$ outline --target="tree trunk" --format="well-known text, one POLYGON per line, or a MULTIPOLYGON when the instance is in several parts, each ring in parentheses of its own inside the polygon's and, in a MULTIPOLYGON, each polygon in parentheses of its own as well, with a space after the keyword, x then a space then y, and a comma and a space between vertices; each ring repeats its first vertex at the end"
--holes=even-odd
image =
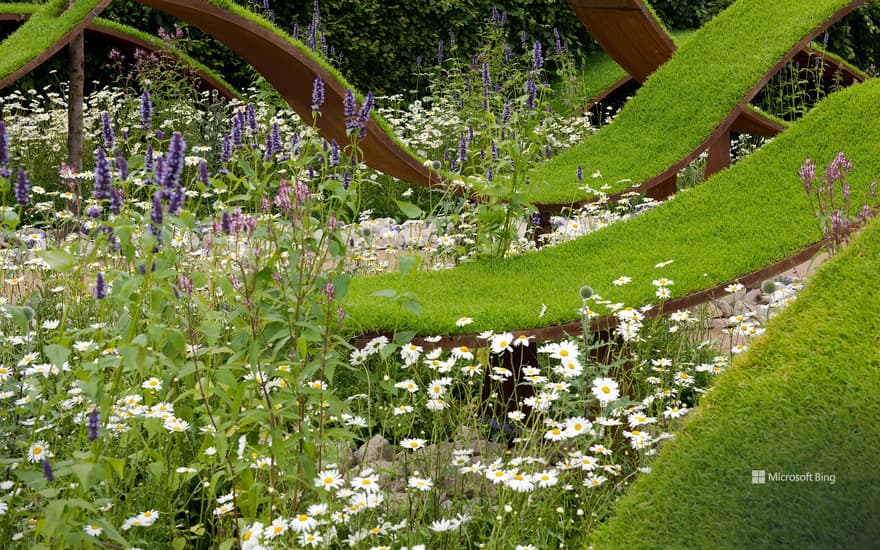
POLYGON ((81 33, 69 43, 69 82, 68 105, 68 134, 67 138, 68 156, 68 162, 76 172, 82 171, 83 153, 83 113, 84 91, 84 43, 83 34, 81 33))

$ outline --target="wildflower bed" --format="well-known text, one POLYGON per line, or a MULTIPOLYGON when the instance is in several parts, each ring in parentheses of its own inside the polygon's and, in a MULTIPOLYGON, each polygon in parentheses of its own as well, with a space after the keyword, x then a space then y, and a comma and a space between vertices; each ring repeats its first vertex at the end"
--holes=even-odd
POLYGON ((581 299, 574 290, 586 284, 610 301, 638 305, 656 300, 651 281, 663 276, 674 281, 670 297, 681 296, 738 278, 792 254, 819 240, 820 235, 797 173, 804 158, 829 159, 842 147, 859 169, 853 175, 853 193, 864 193, 880 166, 873 147, 880 138, 880 128, 872 122, 880 113, 880 84, 872 80, 824 99, 822 104, 770 144, 694 189, 688 190, 652 211, 560 246, 504 260, 483 260, 441 272, 354 278, 344 304, 355 332, 392 332, 397 329, 411 329, 423 334, 444 334, 506 329, 525 329, 577 321, 581 299), (413 293, 421 306, 420 317, 375 293, 383 291, 387 297, 413 293), (454 326, 460 316, 473 317, 475 324, 466 328, 454 326), (611 282, 625 274, 634 282, 617 287, 611 282), (660 269, 654 266, 672 260, 660 269))
POLYGON ((672 59, 652 74, 611 125, 596 135, 537 168, 532 175, 534 183, 525 195, 529 201, 542 204, 569 204, 587 198, 575 176, 579 165, 588 173, 599 173, 609 192, 620 191, 668 171, 673 173, 686 163, 689 155, 703 146, 714 131, 740 104, 748 101, 772 75, 811 38, 861 3, 841 0, 818 0, 806 3, 795 0, 739 0, 700 29, 673 55, 672 59), (750 41, 744 37, 761 37, 750 41))
POLYGON ((807 546, 862 548, 872 546, 880 534, 875 515, 880 506, 876 452, 880 444, 880 406, 876 399, 880 392, 878 341, 880 337, 880 300, 875 287, 880 274, 880 223, 872 222, 846 251, 837 256, 816 274, 795 304, 768 327, 765 337, 720 377, 699 408, 682 427, 681 435, 663 449, 650 474, 639 480, 621 500, 610 520, 596 531, 594 543, 601 548, 765 547, 796 548, 807 546), (800 476, 786 483, 772 476, 779 473, 800 476))

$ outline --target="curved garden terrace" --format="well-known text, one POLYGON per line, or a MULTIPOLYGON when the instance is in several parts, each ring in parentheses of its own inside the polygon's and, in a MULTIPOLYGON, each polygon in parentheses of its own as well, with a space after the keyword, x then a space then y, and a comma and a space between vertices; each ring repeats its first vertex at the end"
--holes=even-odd
MULTIPOLYGON (((659 67, 614 121, 597 131, 579 109, 628 72, 642 80, 646 73, 606 46, 623 64, 576 70, 574 52, 511 35, 503 14, 494 11, 474 56, 455 49, 433 69, 421 99, 398 98, 378 115, 328 61, 259 16, 224 1, 144 0, 215 32, 266 74, 239 102, 200 92, 191 74, 205 69, 186 54, 183 28, 158 40, 96 17, 105 2, 78 0, 65 10, 59 3, 0 6, 3 14, 31 14, 0 46, 0 73, 11 82, 83 30, 106 31, 164 53, 113 54, 118 81, 83 98, 84 159, 74 159, 67 107, 76 86, 0 96, 0 404, 0 535, 10 548, 546 548, 761 545, 865 545, 871 538, 873 432, 876 354, 877 222, 870 220, 877 205, 880 82, 872 78, 847 89, 827 71, 849 70, 824 52, 768 78, 827 24, 860 2, 741 0, 650 65, 659 67), (558 180, 619 191, 678 162, 674 153, 605 159, 601 143, 645 144, 664 133, 688 156, 720 123, 724 137, 677 176, 685 190, 659 205, 636 194, 549 221, 560 229, 540 250, 532 180, 578 158, 558 180), (794 121, 773 142, 729 152, 728 127, 763 83, 757 102, 794 121), (834 255, 806 284, 789 270, 821 251, 834 255), (404 183, 373 170, 394 147, 404 183), (409 184, 440 170, 451 184, 432 191, 409 184), (281 58, 296 65, 299 83, 275 67, 281 58), (780 482, 810 473, 819 486, 780 482), (384 256, 394 272, 374 275, 384 256), (444 160, 426 168, 415 155, 444 160), (482 202, 462 199, 476 188, 482 202)), ((619 1, 653 28, 652 38, 672 43, 646 3, 619 1)))

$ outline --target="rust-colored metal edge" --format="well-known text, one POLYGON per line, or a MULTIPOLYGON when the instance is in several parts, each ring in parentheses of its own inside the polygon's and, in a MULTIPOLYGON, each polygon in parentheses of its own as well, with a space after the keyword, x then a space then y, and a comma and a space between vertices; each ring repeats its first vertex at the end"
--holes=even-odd
MULTIPOLYGON (((85 28, 86 32, 93 33, 112 40, 129 48, 155 52, 159 51, 176 56, 176 52, 172 49, 158 48, 153 44, 135 35, 116 29, 104 26, 99 20, 93 20, 85 28)), ((229 100, 241 98, 237 92, 210 74, 192 65, 190 69, 204 85, 204 89, 215 90, 223 97, 229 100)), ((8 21, 23 22, 30 18, 30 13, 0 12, 0 21, 8 21)), ((2 3, 0 9, 3 9, 2 3)))
MULTIPOLYGON (((318 132, 329 141, 334 141, 345 147, 352 141, 347 134, 343 103, 347 88, 330 72, 289 40, 236 13, 200 0, 137 0, 143 4, 173 16, 198 28, 226 45, 265 77, 306 122, 312 121, 311 97, 313 81, 319 76, 325 85, 325 102, 316 121, 318 132)), ((367 137, 357 143, 361 151, 358 157, 370 167, 405 181, 429 187, 443 187, 446 183, 440 174, 432 170, 393 140, 372 118, 367 123, 367 137)), ((453 193, 462 194, 463 190, 453 187, 453 193)))
POLYGON ((668 33, 661 27, 642 1, 638 0, 568 0, 569 4, 590 34, 610 57, 637 81, 642 82, 661 65, 672 56, 677 48, 668 33))
MULTIPOLYGON (((748 287, 753 287, 767 279, 789 270, 807 261, 814 256, 822 249, 823 243, 819 242, 810 245, 801 250, 770 265, 703 290, 693 292, 684 296, 669 300, 645 312, 645 319, 651 319, 680 310, 691 308, 721 297, 729 293, 724 290, 729 284, 740 283, 748 287)), ((562 324, 536 328, 505 331, 513 333, 515 337, 522 335, 532 337, 534 341, 550 341, 583 334, 584 326, 580 320, 562 324)), ((416 337, 413 342, 428 349, 439 347, 447 349, 460 346, 475 348, 484 347, 487 341, 472 333, 462 335, 445 335, 438 337, 416 337)), ((594 333, 612 330, 617 326, 618 320, 611 314, 591 320, 589 330, 594 333)), ((373 338, 383 334, 373 333, 354 339, 354 345, 361 347, 373 338)))
MULTIPOLYGON (((866 0, 853 0, 819 24, 799 41, 767 71, 764 75, 743 97, 730 113, 702 143, 686 156, 663 171, 639 184, 608 196, 609 201, 618 201, 626 195, 634 192, 652 195, 652 190, 656 187, 665 185, 684 167, 733 129, 734 122, 744 113, 749 111, 748 104, 768 82, 777 73, 799 52, 803 50, 822 32, 846 15, 862 5, 866 0)), ((580 208, 593 200, 581 200, 568 203, 539 203, 534 206, 543 215, 555 214, 569 208, 580 208)), ((755 116, 749 119, 756 122, 761 113, 755 112, 755 116)), ((590 0, 580 0, 585 3, 590 0)))
POLYGON ((77 36, 109 5, 112 0, 100 0, 93 9, 88 12, 82 19, 75 24, 61 37, 57 40, 48 48, 40 52, 27 63, 20 68, 10 73, 0 80, 0 89, 4 88, 30 72, 45 62, 61 49, 71 42, 77 36))

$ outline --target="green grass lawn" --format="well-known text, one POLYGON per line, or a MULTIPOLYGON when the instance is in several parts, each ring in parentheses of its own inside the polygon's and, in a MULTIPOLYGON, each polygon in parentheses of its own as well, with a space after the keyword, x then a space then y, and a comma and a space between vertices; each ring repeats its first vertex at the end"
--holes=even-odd
POLYGON ((77 0, 74 4, 59 15, 60 10, 66 5, 66 0, 51 0, 34 11, 28 21, 4 40, 0 45, 0 78, 4 78, 11 73, 20 69, 43 51, 49 48, 99 4, 99 0, 77 0))
POLYGON ((876 291, 880 273, 880 223, 874 220, 852 245, 817 272, 795 304, 770 324, 766 334, 722 376, 654 463, 652 473, 639 479, 619 502, 613 517, 595 533, 595 548, 866 548, 875 547, 880 531, 880 470, 877 463, 880 440, 880 294, 876 291), (795 474, 834 474, 835 482, 772 482, 761 485, 752 484, 752 469, 795 474))
POLYGON ((351 331, 392 331, 398 328, 414 329, 422 334, 472 333, 484 330, 525 329, 574 321, 581 303, 577 290, 586 283, 607 299, 635 306, 656 302, 652 280, 664 276, 674 280, 673 297, 704 289, 762 268, 801 249, 820 238, 820 231, 796 171, 808 156, 823 166, 842 148, 855 165, 851 178, 854 200, 860 200, 868 184, 880 174, 880 161, 876 144, 880 142, 880 81, 872 80, 826 98, 815 110, 757 153, 648 213, 564 244, 504 260, 492 259, 462 265, 451 270, 411 275, 402 282, 397 274, 355 278, 344 301, 351 331), (423 311, 421 317, 402 310, 387 299, 370 295, 384 289, 415 293, 423 311), (622 274, 632 277, 634 282, 620 288, 610 283, 622 274), (476 323, 459 329, 454 323, 461 316, 473 317, 476 323), (675 260, 663 269, 655 269, 655 263, 675 260), (548 306, 545 316, 538 318, 543 305, 548 306))
POLYGON ((618 191, 656 175, 683 159, 703 142, 769 69, 796 43, 834 13, 850 3, 845 0, 818 0, 806 3, 801 0, 740 0, 697 31, 678 49, 673 58, 653 74, 612 124, 597 134, 536 168, 532 175, 533 186, 526 193, 527 200, 537 203, 569 203, 586 198, 575 176, 579 164, 588 174, 599 171, 603 177, 592 184, 608 183, 611 191, 618 191))

